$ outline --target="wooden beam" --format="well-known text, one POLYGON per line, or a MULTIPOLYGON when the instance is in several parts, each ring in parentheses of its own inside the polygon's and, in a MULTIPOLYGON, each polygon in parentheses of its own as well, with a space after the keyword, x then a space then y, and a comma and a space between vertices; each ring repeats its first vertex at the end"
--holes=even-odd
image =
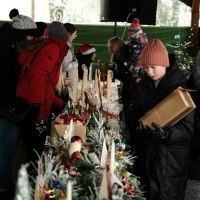
POLYGON ((192 10, 191 14, 192 12, 191 21, 191 28, 190 32, 192 47, 192 53, 194 57, 197 53, 199 49, 199 14, 200 0, 193 0, 192 5, 192 10))

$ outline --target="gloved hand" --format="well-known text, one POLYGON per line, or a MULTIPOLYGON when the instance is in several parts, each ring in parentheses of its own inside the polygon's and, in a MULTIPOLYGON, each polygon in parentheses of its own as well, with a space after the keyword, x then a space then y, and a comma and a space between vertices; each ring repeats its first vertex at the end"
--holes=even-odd
POLYGON ((161 127, 156 124, 157 123, 152 122, 151 125, 156 129, 152 130, 150 127, 146 126, 146 129, 152 133, 153 134, 153 138, 156 140, 166 140, 168 137, 168 132, 167 130, 163 130, 161 127))

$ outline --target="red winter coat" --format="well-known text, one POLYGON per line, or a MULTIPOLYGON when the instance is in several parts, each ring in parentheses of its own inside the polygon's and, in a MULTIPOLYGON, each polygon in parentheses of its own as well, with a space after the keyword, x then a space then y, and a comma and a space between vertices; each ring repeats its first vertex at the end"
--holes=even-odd
POLYGON ((68 47, 67 43, 57 38, 51 37, 48 40, 46 39, 29 41, 25 44, 31 44, 27 45, 28 51, 27 52, 22 44, 19 56, 19 61, 22 66, 21 72, 22 78, 21 77, 17 86, 17 95, 27 100, 31 104, 40 104, 39 113, 36 121, 40 121, 43 119, 47 119, 50 115, 51 110, 52 106, 58 109, 62 107, 64 103, 62 99, 58 98, 55 94, 55 87, 58 82, 61 64, 68 51, 68 47), (41 48, 36 56, 27 72, 24 70, 38 50, 40 48, 41 48), (38 40, 40 44, 38 46, 38 40), (29 50, 34 49, 31 51, 29 50))

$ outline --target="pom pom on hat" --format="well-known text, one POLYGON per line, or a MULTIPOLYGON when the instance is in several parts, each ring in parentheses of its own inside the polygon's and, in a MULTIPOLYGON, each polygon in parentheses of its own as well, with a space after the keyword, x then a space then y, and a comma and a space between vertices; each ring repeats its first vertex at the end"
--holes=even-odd
POLYGON ((77 49, 77 53, 81 53, 82 55, 86 55, 96 52, 96 49, 91 45, 87 43, 86 43, 82 45, 77 49))
POLYGON ((168 67, 169 65, 169 59, 167 50, 163 43, 157 38, 149 41, 149 42, 143 51, 140 56, 141 65, 143 66, 150 65, 158 65, 168 67))
POLYGON ((15 35, 24 36, 33 36, 37 34, 37 26, 36 24, 30 17, 22 15, 17 15, 13 17, 12 18, 13 24, 12 28, 13 26, 13 31, 15 35))
POLYGON ((62 40, 63 41, 67 42, 68 40, 68 33, 62 23, 57 21, 53 21, 48 27, 45 31, 45 35, 47 34, 49 36, 56 37, 62 40))
POLYGON ((15 8, 11 10, 9 14, 9 18, 11 19, 16 16, 20 14, 19 13, 18 9, 15 9, 15 8))
POLYGON ((135 34, 136 33, 141 30, 140 21, 138 18, 134 18, 132 23, 131 24, 128 29, 128 34, 131 35, 135 34))

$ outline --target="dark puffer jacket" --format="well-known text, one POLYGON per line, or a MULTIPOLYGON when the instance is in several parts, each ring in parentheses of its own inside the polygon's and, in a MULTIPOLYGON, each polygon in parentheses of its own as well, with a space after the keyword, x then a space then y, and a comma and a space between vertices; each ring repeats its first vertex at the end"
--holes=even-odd
POLYGON ((123 82, 122 89, 122 100, 123 104, 125 104, 130 101, 131 101, 132 97, 132 84, 133 80, 131 71, 129 69, 130 66, 128 65, 129 47, 126 45, 124 45, 120 50, 120 51, 115 52, 113 56, 113 61, 116 65, 117 66, 117 70, 115 71, 114 69, 114 77, 119 80, 123 82))
POLYGON ((188 83, 188 87, 194 91, 191 93, 196 106, 195 112, 194 123, 194 134, 191 147, 191 155, 189 169, 189 179, 195 180, 199 180, 200 182, 200 50, 197 55, 195 60, 195 64, 192 70, 192 72, 189 78, 188 83))
POLYGON ((12 26, 10 23, 6 22, 0 28, 0 98, 5 97, 11 97, 15 96, 16 91, 16 87, 19 73, 21 68, 19 64, 17 59, 18 57, 17 52, 15 46, 15 41, 14 37, 12 33, 12 26))
MULTIPOLYGON (((15 45, 15 39, 12 33, 12 24, 5 22, 0 28, 0 100, 4 99, 5 98, 13 98, 16 94, 16 88, 18 80, 18 78, 21 67, 18 61, 18 57, 15 45)), ((4 117, 0 115, 0 118, 4 118, 4 117)))
MULTIPOLYGON (((137 131, 136 130, 139 124, 138 119, 145 114, 148 110, 152 108, 167 96, 179 86, 185 88, 187 82, 180 72, 177 66, 173 66, 168 68, 166 74, 159 83, 156 89, 153 79, 152 81, 147 75, 137 84, 137 96, 132 107, 132 116, 133 122, 132 133, 137 132, 136 137, 136 154, 138 157, 135 164, 136 175, 141 176, 141 181, 145 188, 143 189, 147 191, 147 200, 184 200, 184 193, 186 185, 189 159, 190 145, 193 133, 193 127, 194 113, 193 111, 179 121, 174 125, 166 128, 169 134, 167 141, 152 140, 152 134, 145 129, 137 131)), ((178 104, 180 102, 173 102, 178 104)))

